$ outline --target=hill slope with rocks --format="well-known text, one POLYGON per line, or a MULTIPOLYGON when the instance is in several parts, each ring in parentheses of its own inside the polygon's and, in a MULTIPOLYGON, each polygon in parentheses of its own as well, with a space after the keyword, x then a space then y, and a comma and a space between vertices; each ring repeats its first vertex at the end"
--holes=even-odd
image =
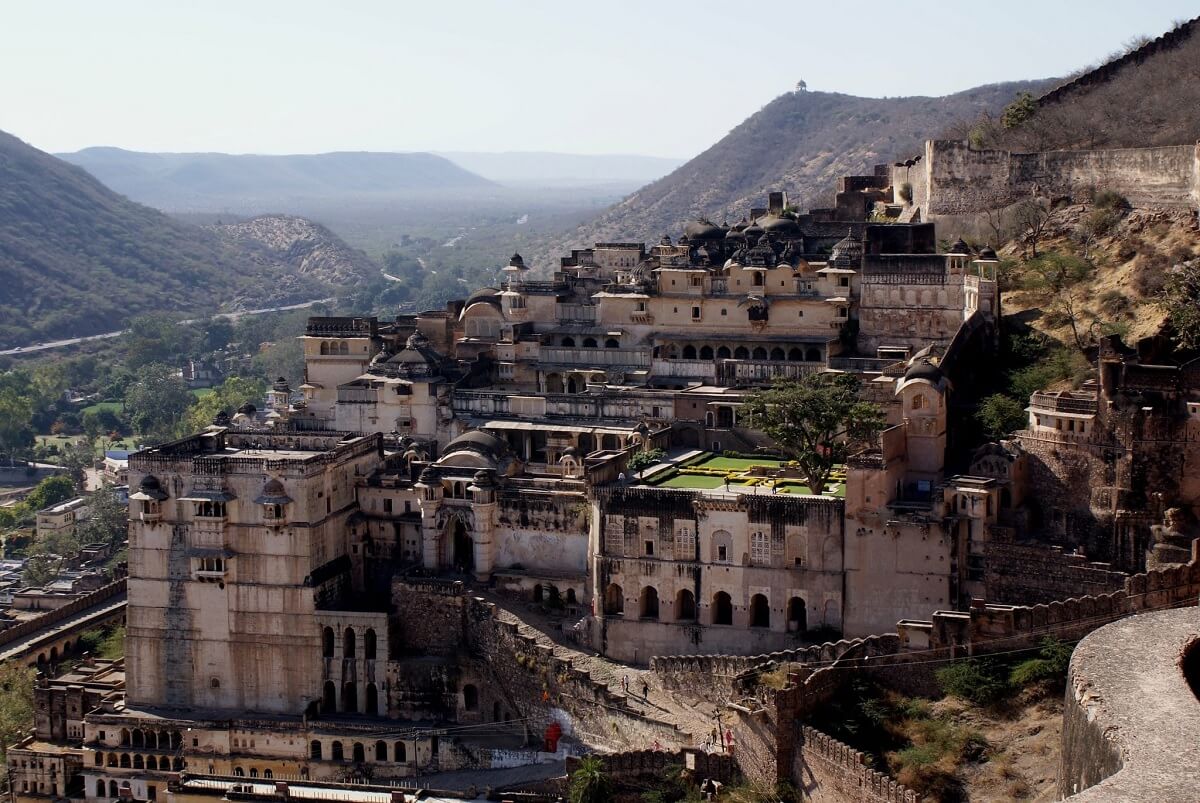
POLYGON ((132 315, 165 309, 201 315, 242 306, 262 307, 306 301, 332 294, 331 281, 342 273, 375 270, 350 261, 355 268, 335 271, 305 270, 303 264, 273 253, 261 243, 245 243, 181 222, 116 194, 83 170, 36 149, 9 134, 0 132, 0 346, 17 346, 45 340, 100 333, 120 328, 132 315))
POLYGON ((265 267, 275 264, 284 264, 298 277, 335 288, 358 286, 379 276, 381 268, 361 251, 352 248, 324 226, 302 217, 279 215, 264 215, 240 222, 219 224, 206 227, 228 242, 253 254, 254 260, 265 267))
POLYGON ((114 190, 134 200, 170 212, 208 211, 233 212, 291 211, 300 203, 317 199, 332 201, 340 198, 486 189, 493 183, 439 156, 427 153, 340 152, 304 155, 239 155, 216 153, 148 153, 98 146, 58 156, 64 160, 81 167, 114 190))
POLYGON ((837 177, 864 173, 877 164, 917 155, 924 140, 966 120, 1000 110, 1022 91, 1039 91, 1052 85, 1048 80, 989 85, 942 97, 868 98, 825 92, 795 92, 780 96, 732 130, 726 137, 670 174, 637 191, 595 219, 568 234, 567 243, 576 247, 607 239, 655 241, 664 231, 676 231, 684 220, 704 216, 716 221, 740 219, 751 205, 763 205, 768 189, 787 190, 790 200, 803 209, 829 199, 837 177))

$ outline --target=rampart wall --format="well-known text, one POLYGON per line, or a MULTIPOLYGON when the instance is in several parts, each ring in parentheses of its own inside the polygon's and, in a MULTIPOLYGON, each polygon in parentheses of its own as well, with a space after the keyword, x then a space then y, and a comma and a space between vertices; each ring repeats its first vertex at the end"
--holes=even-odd
MULTIPOLYGON (((1200 165, 1195 144, 1156 147, 1020 153, 998 150, 978 150, 961 141, 927 140, 924 157, 917 164, 924 169, 924 181, 914 183, 914 205, 921 204, 926 217, 971 215, 1005 207, 1032 197, 1081 199, 1091 191, 1108 190, 1122 194, 1134 207, 1161 207, 1195 209, 1200 205, 1200 165)), ((892 167, 894 180, 902 181, 917 168, 892 167)))
POLYGON ((917 793, 884 774, 870 767, 863 753, 811 727, 802 726, 797 741, 792 772, 796 785, 812 803, 917 803, 922 799, 917 793))
POLYGON ((1122 588, 1127 574, 1113 570, 1109 564, 1092 562, 1084 555, 1067 553, 1059 546, 1007 542, 994 538, 985 545, 985 583, 988 599, 997 602, 1047 603, 1080 594, 1093 595, 1108 593, 1122 588))
POLYGON ((82 596, 59 608, 51 610, 39 616, 13 625, 0 632, 0 646, 7 645, 26 636, 36 633, 62 621, 77 613, 88 609, 124 593, 126 589, 126 579, 123 578, 82 596))

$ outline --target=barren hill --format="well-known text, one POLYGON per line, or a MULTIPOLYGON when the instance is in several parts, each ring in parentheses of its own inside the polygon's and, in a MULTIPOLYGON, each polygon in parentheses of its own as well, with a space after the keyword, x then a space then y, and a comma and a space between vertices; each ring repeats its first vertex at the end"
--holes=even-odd
MULTIPOLYGON (((114 193, 83 170, 36 149, 6 133, 0 131, 0 346, 15 346, 50 339, 100 333, 120 328, 130 317, 144 312, 170 310, 204 315, 244 303, 260 307, 304 301, 332 294, 331 279, 340 272, 307 269, 287 258, 275 258, 260 245, 251 246, 178 221, 114 193)), ((364 271, 362 264, 350 260, 344 273, 364 271)))
POLYGON ((143 153, 108 147, 96 147, 58 156, 83 168, 108 186, 138 202, 171 212, 203 211, 256 213, 265 210, 295 211, 298 204, 315 199, 329 201, 349 197, 358 198, 488 188, 492 183, 440 156, 427 153, 342 152, 295 155, 273 155, 205 153, 143 153))
POLYGON ((282 215, 264 215, 242 222, 222 224, 207 227, 225 240, 255 254, 255 261, 263 265, 283 263, 298 277, 333 287, 354 287, 379 276, 380 268, 361 251, 351 247, 325 227, 306 218, 282 215))
POLYGON ((684 220, 705 215, 719 222, 723 218, 738 220, 752 203, 760 206, 768 189, 783 189, 802 209, 828 197, 837 177, 865 172, 875 164, 915 155, 924 139, 937 135, 953 124, 1001 109, 1021 91, 1040 91, 1051 84, 1047 81, 987 85, 944 97, 866 98, 827 92, 796 92, 780 96, 735 128, 720 141, 667 176, 643 188, 567 236, 576 247, 603 239, 656 239, 663 231, 676 230, 684 220))

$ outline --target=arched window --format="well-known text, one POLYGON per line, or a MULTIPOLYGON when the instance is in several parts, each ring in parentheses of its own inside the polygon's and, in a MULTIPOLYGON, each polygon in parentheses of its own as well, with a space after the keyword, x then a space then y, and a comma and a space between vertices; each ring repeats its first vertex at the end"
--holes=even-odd
POLYGON ((133 757, 133 769, 145 769, 144 760, 142 754, 135 754, 133 757))
POLYGON ((926 400, 924 395, 919 393, 912 396, 911 409, 916 410, 920 410, 926 408, 926 400))
POLYGON ((336 711, 336 689, 333 680, 328 680, 324 683, 321 707, 322 713, 329 714, 336 711))
POLYGON ((730 349, 726 346, 719 346, 716 352, 716 357, 719 359, 728 359, 731 357, 731 353, 730 349))
POLYGON ((233 772, 236 777, 244 777, 245 773, 243 768, 239 766, 235 766, 233 772))
POLYGON ((779 347, 776 347, 771 350, 770 355, 770 359, 773 361, 782 361, 785 359, 785 355, 783 349, 779 347))
POLYGON ((375 760, 381 762, 386 762, 388 758, 387 744, 383 741, 377 741, 375 745, 375 760))
POLYGON ((183 771, 184 767, 184 761, 182 757, 175 757, 172 762, 172 767, 173 771, 183 771))
POLYGON ((334 633, 331 627, 326 626, 323 630, 322 635, 322 653, 323 657, 333 657, 334 653, 334 633))
POLYGON ((342 697, 342 710, 347 713, 357 713, 358 709, 357 689, 355 681, 347 681, 343 684, 342 697))
POLYGON ((94 755, 94 761, 95 765, 100 766, 103 762, 103 758, 104 754, 100 752, 96 752, 94 755))
POLYGON ((734 355, 735 359, 743 360, 749 358, 749 352, 746 347, 740 346, 735 348, 734 355))
POLYGON ((722 591, 716 593, 713 598, 712 605, 712 624, 717 625, 732 625, 732 605, 730 595, 722 591))
POLYGON ((564 347, 571 348, 575 347, 575 341, 573 337, 568 337, 562 338, 562 346, 564 347))
POLYGON ((597 348, 597 339, 590 337, 586 337, 582 342, 582 348, 597 348))
POLYGON ((353 628, 347 627, 344 632, 343 637, 343 658, 351 658, 355 657, 356 645, 355 633, 353 628))
POLYGON ((318 740, 313 740, 310 744, 310 758, 313 760, 322 760, 322 743, 318 740))
POLYGON ((338 355, 349 355, 349 344, 343 341, 338 344, 338 355))
POLYGON ((131 763, 129 754, 122 754, 120 757, 120 767, 125 768, 131 768, 131 763))
POLYGON ((116 780, 109 780, 109 796, 113 798, 117 798, 119 794, 118 786, 116 780))
POLYGON ((659 615, 659 599, 657 590, 653 587, 647 586, 642 589, 640 596, 640 614, 641 618, 650 619, 658 619, 659 615))
POLYGON ((329 342, 321 342, 319 352, 320 350, 320 355, 329 355, 329 342))
POLYGON ((787 627, 789 632, 805 632, 807 628, 806 623, 806 608, 804 600, 799 597, 791 597, 788 602, 788 606, 787 627))
POLYGON ((105 797, 105 784, 102 778, 96 781, 96 797, 100 798, 105 797))
POLYGON ((394 743, 393 748, 393 760, 396 762, 406 762, 406 749, 404 743, 399 741, 394 743))
POLYGON ((696 607, 694 594, 689 589, 682 589, 677 592, 675 603, 675 619, 679 621, 690 621, 696 619, 696 607))
POLYGON ((761 347, 755 347, 752 352, 752 358, 756 360, 767 360, 767 352, 765 348, 760 346, 761 347))
POLYGON ((116 754, 110 753, 107 756, 107 767, 117 767, 117 759, 116 754))
POLYGON ((820 350, 816 348, 809 348, 806 353, 806 361, 813 362, 820 362, 821 358, 820 350))
POLYGON ((263 770, 263 778, 268 779, 273 779, 273 773, 271 769, 267 768, 263 770))
POLYGON ((372 660, 376 658, 376 634, 373 628, 369 628, 365 631, 364 638, 364 658, 372 660))
POLYGON ((343 744, 339 741, 333 741, 331 745, 331 757, 333 761, 343 761, 344 759, 343 744))
POLYGON ((120 746, 130 746, 131 739, 130 735, 130 731, 128 729, 122 728, 120 732, 120 746))
POLYGON ((463 687, 462 693, 464 709, 469 712, 473 712, 478 711, 479 703, 477 687, 472 684, 468 684, 463 687))
POLYGON ((693 360, 697 358, 697 351, 694 345, 689 344, 683 347, 682 354, 682 359, 693 360))
POLYGON ((259 773, 257 768, 252 767, 249 772, 249 777, 254 778, 259 777, 259 773))
POLYGON ((713 359, 714 354, 712 346, 704 345, 699 349, 699 358, 703 360, 709 360, 713 359))
POLYGON ((605 595, 604 614, 610 616, 623 615, 624 605, 623 591, 620 585, 613 583, 606 588, 605 595))
POLYGON ((367 684, 366 691, 366 696, 364 712, 369 715, 373 716, 378 715, 378 691, 375 683, 372 682, 367 684))
POLYGON ((767 598, 761 594, 756 594, 751 598, 750 611, 750 626, 758 628, 768 628, 770 625, 770 610, 767 598))
POLYGON ((605 348, 612 349, 619 348, 619 344, 618 339, 610 338, 605 340, 605 348))
POLYGON ((365 750, 363 744, 358 742, 354 742, 352 750, 352 760, 355 762, 361 763, 365 762, 365 750))
POLYGON ((790 361, 803 361, 803 354, 800 348, 791 348, 788 353, 787 359, 790 361))

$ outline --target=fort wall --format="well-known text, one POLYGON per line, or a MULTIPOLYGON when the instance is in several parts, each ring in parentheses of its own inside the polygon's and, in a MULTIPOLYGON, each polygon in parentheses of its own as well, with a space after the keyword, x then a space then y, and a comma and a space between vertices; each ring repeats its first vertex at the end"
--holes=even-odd
MULTIPOLYGON (((1091 191, 1108 190, 1122 194, 1134 207, 1161 207, 1195 209, 1200 203, 1200 163, 1195 145, 1020 153, 998 150, 978 150, 961 141, 927 140, 924 155, 917 165, 923 167, 924 175, 919 194, 914 182, 914 205, 923 200, 924 214, 929 217, 978 214, 1034 197, 1081 199, 1091 191)), ((919 168, 892 167, 894 180, 903 181, 919 168)))
POLYGON ((1008 542, 994 538, 985 545, 985 584, 988 599, 995 602, 1048 603, 1078 594, 1095 595, 1108 593, 1122 588, 1127 575, 1113 570, 1109 564, 1090 561, 1085 555, 1065 553, 1062 547, 1040 544, 1008 542))
POLYGON ((869 766, 864 754, 837 740, 808 726, 801 726, 791 775, 811 803, 917 803, 922 799, 917 793, 869 766))

